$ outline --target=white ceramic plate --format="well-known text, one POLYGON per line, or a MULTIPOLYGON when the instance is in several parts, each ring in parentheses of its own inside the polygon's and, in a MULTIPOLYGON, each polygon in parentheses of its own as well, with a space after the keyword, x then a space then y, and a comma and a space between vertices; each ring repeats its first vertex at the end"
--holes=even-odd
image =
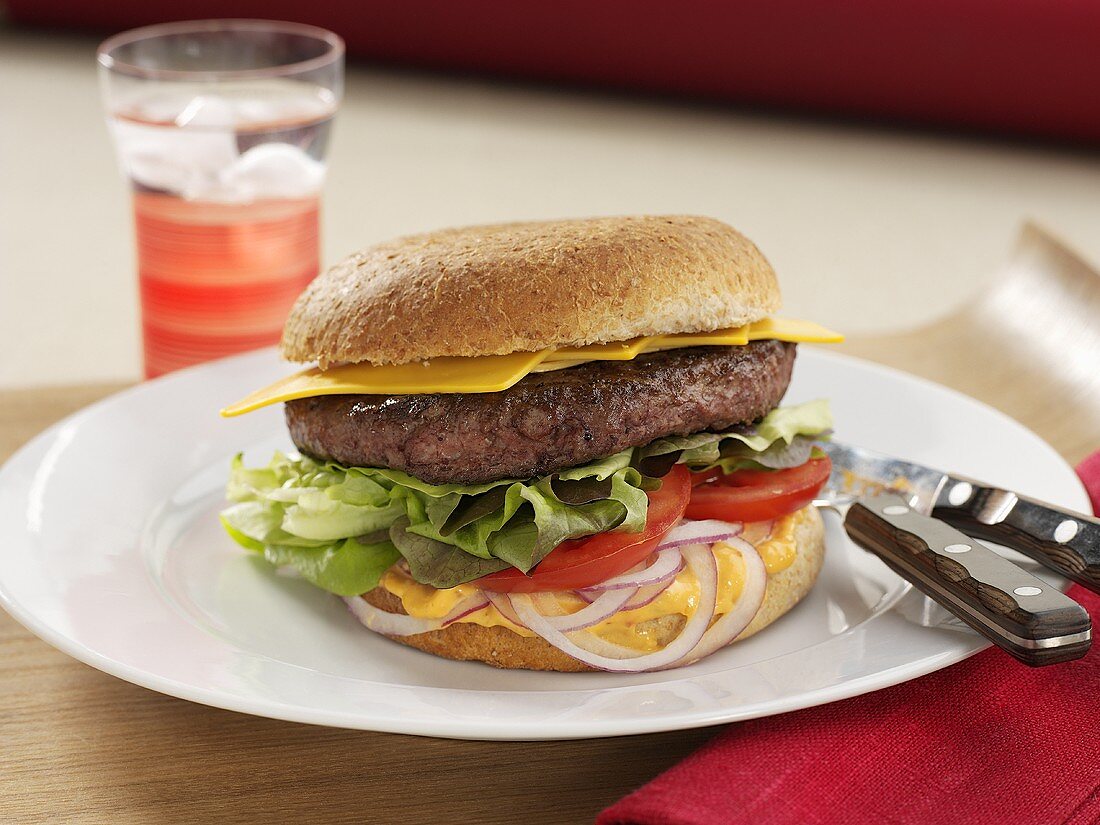
MULTIPOLYGON (((26 446, 0 470, 0 604, 33 632, 68 654, 105 672, 157 691, 214 706, 287 720, 362 729, 477 739, 551 739, 607 736, 687 728, 768 715, 833 701, 902 682, 952 664, 986 647, 983 641, 914 592, 875 558, 851 544, 830 517, 825 571, 807 599, 767 631, 689 667, 655 674, 543 674, 452 662, 400 646, 361 628, 338 600, 300 580, 278 577, 263 561, 240 549, 222 533, 216 519, 229 458, 243 448, 249 461, 266 463, 273 448, 291 448, 277 407, 232 420, 218 419, 219 407, 287 372, 272 351, 261 351, 175 374, 109 398, 56 425, 26 446)), ((839 438, 999 483, 1063 505, 1085 510, 1085 494, 1071 469, 1036 435, 994 410, 945 388, 863 362, 803 347, 787 401, 832 398, 839 438)))

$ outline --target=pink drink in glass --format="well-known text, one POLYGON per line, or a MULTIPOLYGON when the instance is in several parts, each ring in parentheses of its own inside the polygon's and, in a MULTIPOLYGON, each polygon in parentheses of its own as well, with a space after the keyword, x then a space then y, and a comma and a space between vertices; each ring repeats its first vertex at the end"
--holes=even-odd
MULTIPOLYGON (((200 81, 190 75, 205 73, 190 69, 159 72, 136 83, 132 77, 108 86, 109 120, 122 168, 132 184, 141 300, 145 375, 153 377, 188 365, 276 343, 291 304, 319 270, 319 198, 325 172, 324 153, 338 98, 338 84, 312 82, 310 77, 270 76, 270 71, 242 69, 215 72, 200 81)), ((257 31, 231 32, 216 21, 207 21, 215 30, 198 32, 200 46, 207 48, 257 31)), ((283 57, 288 47, 276 34, 274 59, 283 57)), ((279 26, 245 21, 225 21, 225 26, 279 26)), ((174 24, 153 29, 174 29, 202 24, 174 24)), ((146 36, 180 38, 179 32, 146 36)), ((187 52, 187 42, 171 45, 187 52)))

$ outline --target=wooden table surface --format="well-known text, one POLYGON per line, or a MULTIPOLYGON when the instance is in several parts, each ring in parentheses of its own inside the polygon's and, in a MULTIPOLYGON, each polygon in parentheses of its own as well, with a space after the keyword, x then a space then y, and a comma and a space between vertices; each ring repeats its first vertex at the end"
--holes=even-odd
MULTIPOLYGON (((338 822, 574 823, 591 821, 598 810, 668 767, 712 736, 714 729, 621 738, 541 743, 466 742, 332 729, 258 718, 167 697, 108 676, 56 652, 0 611, 0 822, 160 823, 293 821, 338 822)), ((1074 461, 1100 443, 1100 381, 1077 380, 1073 408, 1051 403, 1035 406, 1031 398, 1063 398, 1068 390, 1056 384, 1064 371, 1053 369, 1037 340, 1011 357, 1012 379, 989 380, 989 363, 1002 360, 1011 342, 997 340, 996 324, 982 332, 981 302, 973 303, 964 317, 888 339, 852 341, 848 351, 902 366, 973 393, 1018 416, 1074 461), (980 340, 960 340, 962 333, 981 332, 980 340)), ((1100 307, 1100 275, 1048 238, 1033 232, 1022 241, 1044 253, 1027 255, 1037 287, 1021 291, 1035 313, 1035 296, 1061 282, 1067 304, 1050 303, 1050 312, 1081 336, 1094 335, 1090 299, 1100 307), (1073 327, 1073 313, 1088 315, 1073 327)), ((119 388, 113 385, 0 392, 0 461, 48 424, 119 388)), ((1061 346, 1086 352, 1094 361, 1090 374, 1100 374, 1100 345, 1082 336, 1061 346)))

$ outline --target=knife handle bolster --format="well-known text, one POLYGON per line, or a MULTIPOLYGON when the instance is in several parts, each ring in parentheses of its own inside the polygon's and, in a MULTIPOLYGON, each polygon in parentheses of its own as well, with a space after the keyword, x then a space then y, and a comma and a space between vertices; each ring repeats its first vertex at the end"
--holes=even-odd
POLYGON ((864 497, 852 505, 845 520, 845 529, 856 542, 875 553, 892 569, 950 612, 1025 664, 1036 666, 1071 660, 1085 655, 1091 643, 1091 624, 1087 611, 1066 595, 945 523, 912 510, 902 498, 888 494, 864 497))

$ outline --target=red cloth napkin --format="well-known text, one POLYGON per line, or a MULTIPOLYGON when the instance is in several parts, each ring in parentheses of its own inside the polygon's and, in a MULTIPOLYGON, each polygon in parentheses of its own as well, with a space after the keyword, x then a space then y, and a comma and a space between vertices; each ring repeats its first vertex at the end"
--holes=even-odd
MULTIPOLYGON (((1017 825, 1100 823, 1100 650, 1097 645, 1081 660, 1039 669, 1027 668, 994 648, 930 676, 852 699, 797 712, 732 725, 694 754, 599 815, 596 825, 720 825, 727 823, 790 825, 863 822, 912 823, 1011 823, 1017 825)), ((1077 467, 1096 512, 1100 513, 1100 451, 1077 467)), ((1069 593, 1089 610, 1094 626, 1100 627, 1100 597, 1076 585, 1069 593)))

